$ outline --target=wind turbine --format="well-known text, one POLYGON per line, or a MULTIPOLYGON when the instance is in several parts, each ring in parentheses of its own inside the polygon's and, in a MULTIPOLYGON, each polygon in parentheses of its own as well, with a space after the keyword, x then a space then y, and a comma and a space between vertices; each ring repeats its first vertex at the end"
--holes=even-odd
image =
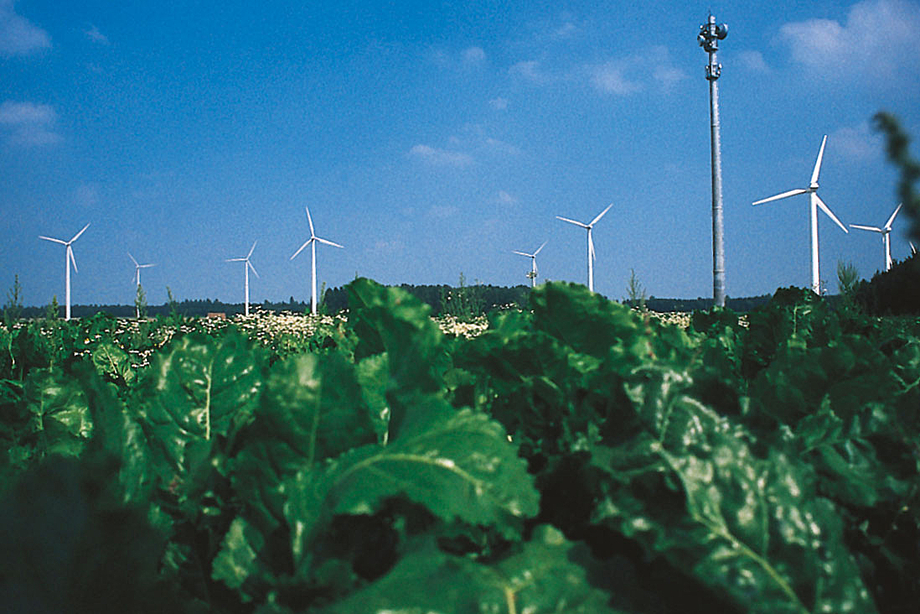
POLYGON ((871 226, 850 224, 850 227, 870 231, 881 233, 883 243, 885 247, 885 253, 886 271, 891 270, 892 262, 890 244, 890 234, 893 222, 900 210, 903 203, 900 203, 897 207, 884 226, 880 228, 871 226))
POLYGON ((576 225, 587 230, 587 259, 588 281, 588 287, 591 292, 594 292, 593 262, 596 258, 595 250, 592 235, 592 228, 609 210, 613 205, 612 203, 594 218, 591 222, 587 224, 559 216, 556 216, 557 219, 576 225))
POLYGON ((532 287, 536 287, 536 282, 535 282, 537 275, 536 255, 541 251, 546 244, 545 242, 532 254, 519 251, 513 251, 513 253, 527 257, 532 258, 532 268, 531 272, 527 276, 531 279, 532 283, 532 287))
POLYGON ((828 136, 824 135, 818 155, 808 187, 791 190, 751 203, 757 205, 776 200, 807 193, 810 198, 810 209, 812 284, 812 289, 816 294, 820 294, 819 255, 818 246, 818 226, 817 209, 819 208, 833 220, 844 232, 848 233, 847 229, 816 193, 819 187, 818 179, 826 143, 828 136))
MULTIPOLYGON (((136 286, 139 289, 141 285, 140 278, 140 269, 147 268, 155 266, 155 264, 139 264, 137 260, 128 252, 129 257, 135 265, 136 270, 135 274, 136 286)), ((140 318, 140 310, 138 305, 136 305, 136 317, 140 318)))
POLYGON ((71 316, 71 295, 70 272, 70 265, 72 264, 75 272, 78 272, 72 248, 72 243, 76 241, 90 225, 88 222, 70 241, 65 241, 58 239, 40 235, 39 238, 45 240, 61 244, 65 246, 65 281, 66 285, 65 296, 65 320, 70 320, 71 316))
POLYGON ((254 241, 254 242, 246 257, 227 259, 226 262, 244 262, 244 274, 245 280, 244 284, 245 292, 245 316, 249 316, 250 311, 249 306, 249 270, 251 269, 254 274, 259 277, 258 273, 250 261, 250 258, 258 241, 254 241))
POLYGON ((343 246, 315 235, 314 227, 308 207, 305 208, 310 230, 310 238, 289 258, 293 260, 307 245, 311 245, 312 258, 311 265, 311 313, 315 315, 317 311, 316 282, 316 243, 320 242, 334 247, 343 248, 343 246))

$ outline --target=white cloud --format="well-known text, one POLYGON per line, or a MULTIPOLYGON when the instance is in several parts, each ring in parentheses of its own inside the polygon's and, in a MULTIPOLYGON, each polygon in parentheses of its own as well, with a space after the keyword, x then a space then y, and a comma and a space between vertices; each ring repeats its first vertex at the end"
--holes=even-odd
POLYGON ((95 43, 103 45, 109 45, 110 43, 109 39, 102 33, 99 30, 96 25, 91 25, 89 29, 84 30, 84 34, 89 40, 95 43))
POLYGON ((460 212, 456 206, 448 205, 434 205, 428 210, 428 215, 431 217, 442 219, 453 216, 460 212))
POLYGON ((619 61, 610 61, 602 65, 593 68, 591 79, 593 85, 598 89, 604 92, 619 95, 628 95, 639 91, 642 89, 641 85, 628 79, 625 74, 626 68, 626 63, 619 61))
POLYGON ((15 0, 0 0, 0 56, 6 56, 25 55, 51 46, 50 36, 46 32, 15 12, 15 0))
POLYGON ((778 40, 789 48, 793 61, 829 76, 854 75, 860 77, 878 75, 889 77, 905 67, 920 69, 920 4, 903 0, 862 0, 850 8, 844 23, 827 19, 815 19, 784 24, 779 31, 778 40))
POLYGON ((502 205, 513 205, 518 203, 519 199, 513 196, 504 190, 500 190, 495 198, 495 202, 502 205))
POLYGON ((828 136, 828 147, 833 146, 834 150, 845 158, 854 161, 863 161, 880 157, 884 150, 883 140, 880 135, 874 132, 866 120, 855 127, 847 126, 839 128, 828 136))
POLYGON ((579 29, 572 21, 566 21, 553 32, 553 38, 564 39, 570 38, 578 33, 579 29))
POLYGON ((81 184, 74 190, 74 200, 78 206, 85 208, 90 208, 99 202, 99 192, 98 187, 94 184, 81 184))
POLYGON ((648 84, 643 80, 650 74, 652 82, 664 90, 670 90, 674 85, 689 77, 684 71, 674 65, 666 47, 657 46, 625 58, 612 60, 600 65, 589 67, 590 81, 595 87, 603 92, 619 95, 629 95, 645 89, 648 84))
POLYGON ((485 61, 486 55, 483 49, 477 46, 473 46, 464 50, 462 54, 463 62, 469 65, 479 64, 485 61))
POLYGON ((520 148, 514 145, 488 136, 485 140, 485 145, 487 149, 493 152, 509 155, 520 155, 521 152, 520 148))
POLYGON ((738 59, 741 65, 748 70, 755 73, 766 73, 770 72, 770 68, 766 63, 761 52, 752 50, 746 50, 738 53, 738 59))
POLYGON ((552 81, 552 77, 543 71, 538 61, 530 60, 518 62, 509 68, 509 73, 513 76, 520 77, 538 84, 544 84, 552 81))
POLYGON ((507 109, 509 102, 508 100, 502 97, 498 97, 489 101, 489 105, 494 109, 499 110, 503 110, 507 109))
POLYGON ((442 166, 465 167, 471 165, 474 161, 473 157, 467 153, 436 148, 422 144, 417 144, 410 149, 410 155, 422 160, 427 163, 436 166, 442 166))
POLYGON ((42 145, 56 143, 62 139, 55 131, 54 127, 57 117, 56 113, 50 105, 27 102, 4 101, 0 106, 0 125, 6 129, 8 143, 20 145, 42 145))

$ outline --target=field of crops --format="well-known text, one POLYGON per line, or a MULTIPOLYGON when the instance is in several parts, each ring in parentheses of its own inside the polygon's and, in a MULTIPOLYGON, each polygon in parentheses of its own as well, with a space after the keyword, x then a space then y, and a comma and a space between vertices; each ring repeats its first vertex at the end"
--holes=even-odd
POLYGON ((808 290, 778 291, 770 305, 743 318, 725 309, 663 319, 603 299, 581 286, 557 283, 536 287, 527 310, 508 309, 472 323, 430 318, 429 309, 402 291, 359 279, 350 285, 348 314, 317 318, 263 313, 233 321, 164 319, 139 323, 100 316, 80 321, 33 321, 0 330, 0 602, 11 611, 342 613, 719 613, 916 612, 920 589, 920 321, 868 319, 845 307, 835 311, 808 290))

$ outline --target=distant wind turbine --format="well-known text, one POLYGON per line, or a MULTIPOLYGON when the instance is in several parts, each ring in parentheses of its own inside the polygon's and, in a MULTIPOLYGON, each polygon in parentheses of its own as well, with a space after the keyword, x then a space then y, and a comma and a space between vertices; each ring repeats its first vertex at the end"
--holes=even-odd
POLYGON ((226 262, 244 262, 244 270, 245 306, 245 315, 249 316, 250 312, 249 289, 249 270, 251 269, 254 274, 259 277, 258 273, 250 261, 250 259, 257 242, 255 240, 249 252, 246 257, 227 259, 226 262))
POLYGON ((312 258, 311 263, 311 313, 315 315, 317 311, 316 280, 316 243, 318 242, 339 248, 343 248, 343 246, 315 235, 314 227, 308 207, 305 208, 310 230, 310 238, 291 256, 290 260, 294 259, 307 245, 311 245, 312 258))
MULTIPOLYGON (((141 284, 140 277, 140 270, 143 268, 147 268, 155 266, 155 264, 139 264, 137 260, 128 252, 129 257, 135 265, 136 270, 135 275, 136 287, 140 288, 141 284)), ((136 317, 140 318, 140 306, 136 304, 136 317)))
POLYGON ((824 135, 818 155, 808 187, 791 190, 751 203, 757 205, 776 200, 807 193, 810 198, 811 257, 812 273, 812 289, 816 294, 820 294, 819 253, 818 244, 818 225, 817 210, 819 206, 845 233, 849 233, 847 229, 816 193, 819 187, 818 179, 826 143, 828 136, 824 135))
POLYGON ((532 283, 532 287, 536 287, 536 279, 538 270, 536 263, 536 258, 537 254, 541 251, 546 244, 545 242, 532 254, 519 251, 513 251, 513 253, 527 257, 531 258, 532 262, 532 270, 527 276, 531 279, 532 283))
POLYGON ((592 228, 609 210, 613 205, 612 203, 587 224, 560 216, 556 216, 557 219, 576 225, 587 230, 587 257, 588 287, 592 293, 594 289, 593 262, 596 258, 594 245, 592 237, 592 228))
POLYGON ((882 235, 882 239, 885 249, 885 253, 886 271, 891 270, 892 262, 890 244, 890 234, 893 222, 900 210, 903 203, 900 203, 897 207, 884 226, 880 228, 871 226, 850 224, 850 227, 870 231, 877 232, 882 235))
POLYGON ((45 240, 61 244, 65 246, 65 282, 66 286, 65 295, 65 320, 70 320, 71 316, 71 295, 70 272, 70 265, 72 264, 75 272, 78 272, 72 248, 72 243, 76 241, 90 225, 88 222, 70 241, 65 241, 58 239, 40 235, 39 238, 45 240))

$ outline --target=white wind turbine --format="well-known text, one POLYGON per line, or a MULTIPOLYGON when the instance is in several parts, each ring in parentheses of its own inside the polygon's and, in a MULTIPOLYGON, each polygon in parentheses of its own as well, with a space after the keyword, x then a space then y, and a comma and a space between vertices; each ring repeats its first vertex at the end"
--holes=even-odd
POLYGON ((61 244, 65 246, 65 281, 66 285, 65 296, 65 320, 71 319, 71 295, 70 272, 70 265, 72 264, 75 272, 77 272, 77 267, 71 246, 83 233, 90 225, 88 222, 70 241, 65 241, 58 239, 39 235, 39 238, 45 240, 61 244))
POLYGON ((592 228, 609 210, 613 205, 612 203, 594 218, 591 222, 587 224, 559 216, 556 216, 558 219, 578 226, 587 230, 587 256, 588 286, 589 290, 593 293, 594 289, 593 262, 596 258, 594 245, 592 237, 592 228))
POLYGON ((885 253, 886 271, 891 270, 892 262, 890 244, 890 234, 893 222, 901 208, 903 203, 900 203, 897 207, 884 226, 880 228, 871 226, 850 224, 850 227, 870 231, 877 232, 882 235, 882 239, 885 249, 885 253))
POLYGON ((244 262, 244 270, 245 308, 245 316, 249 316, 250 311, 249 290, 249 270, 251 269, 254 274, 259 277, 258 273, 250 261, 250 258, 258 241, 254 241, 254 242, 246 257, 227 259, 226 262, 244 262))
POLYGON ((819 187, 818 179, 826 143, 828 136, 824 135, 811 178, 810 185, 806 188, 795 189, 751 203, 757 205, 772 201, 802 194, 809 194, 810 200, 811 255, 812 281, 812 289, 816 294, 820 294, 819 254, 818 245, 818 226, 817 209, 819 208, 831 218, 844 232, 848 233, 847 229, 816 193, 819 187))
MULTIPOLYGON (((155 266, 155 264, 139 264, 137 260, 128 252, 128 255, 134 264, 136 269, 135 276, 136 287, 140 288, 141 284, 140 279, 140 269, 147 268, 155 266)), ((140 318, 140 310, 138 305, 136 305, 136 317, 140 318)))
POLYGON ((291 256, 290 260, 294 259, 307 245, 311 245, 312 256, 311 265, 311 313, 315 315, 317 311, 316 280, 316 243, 320 242, 334 247, 343 248, 343 246, 333 242, 316 236, 311 216, 308 207, 305 207, 307 217, 310 229, 310 238, 291 256))
POLYGON ((531 271, 527 276, 531 279, 532 283, 532 287, 536 287, 536 279, 538 270, 536 263, 536 258, 537 254, 541 251, 546 244, 545 242, 532 254, 519 251, 513 251, 513 253, 527 257, 532 258, 532 267, 531 271))

